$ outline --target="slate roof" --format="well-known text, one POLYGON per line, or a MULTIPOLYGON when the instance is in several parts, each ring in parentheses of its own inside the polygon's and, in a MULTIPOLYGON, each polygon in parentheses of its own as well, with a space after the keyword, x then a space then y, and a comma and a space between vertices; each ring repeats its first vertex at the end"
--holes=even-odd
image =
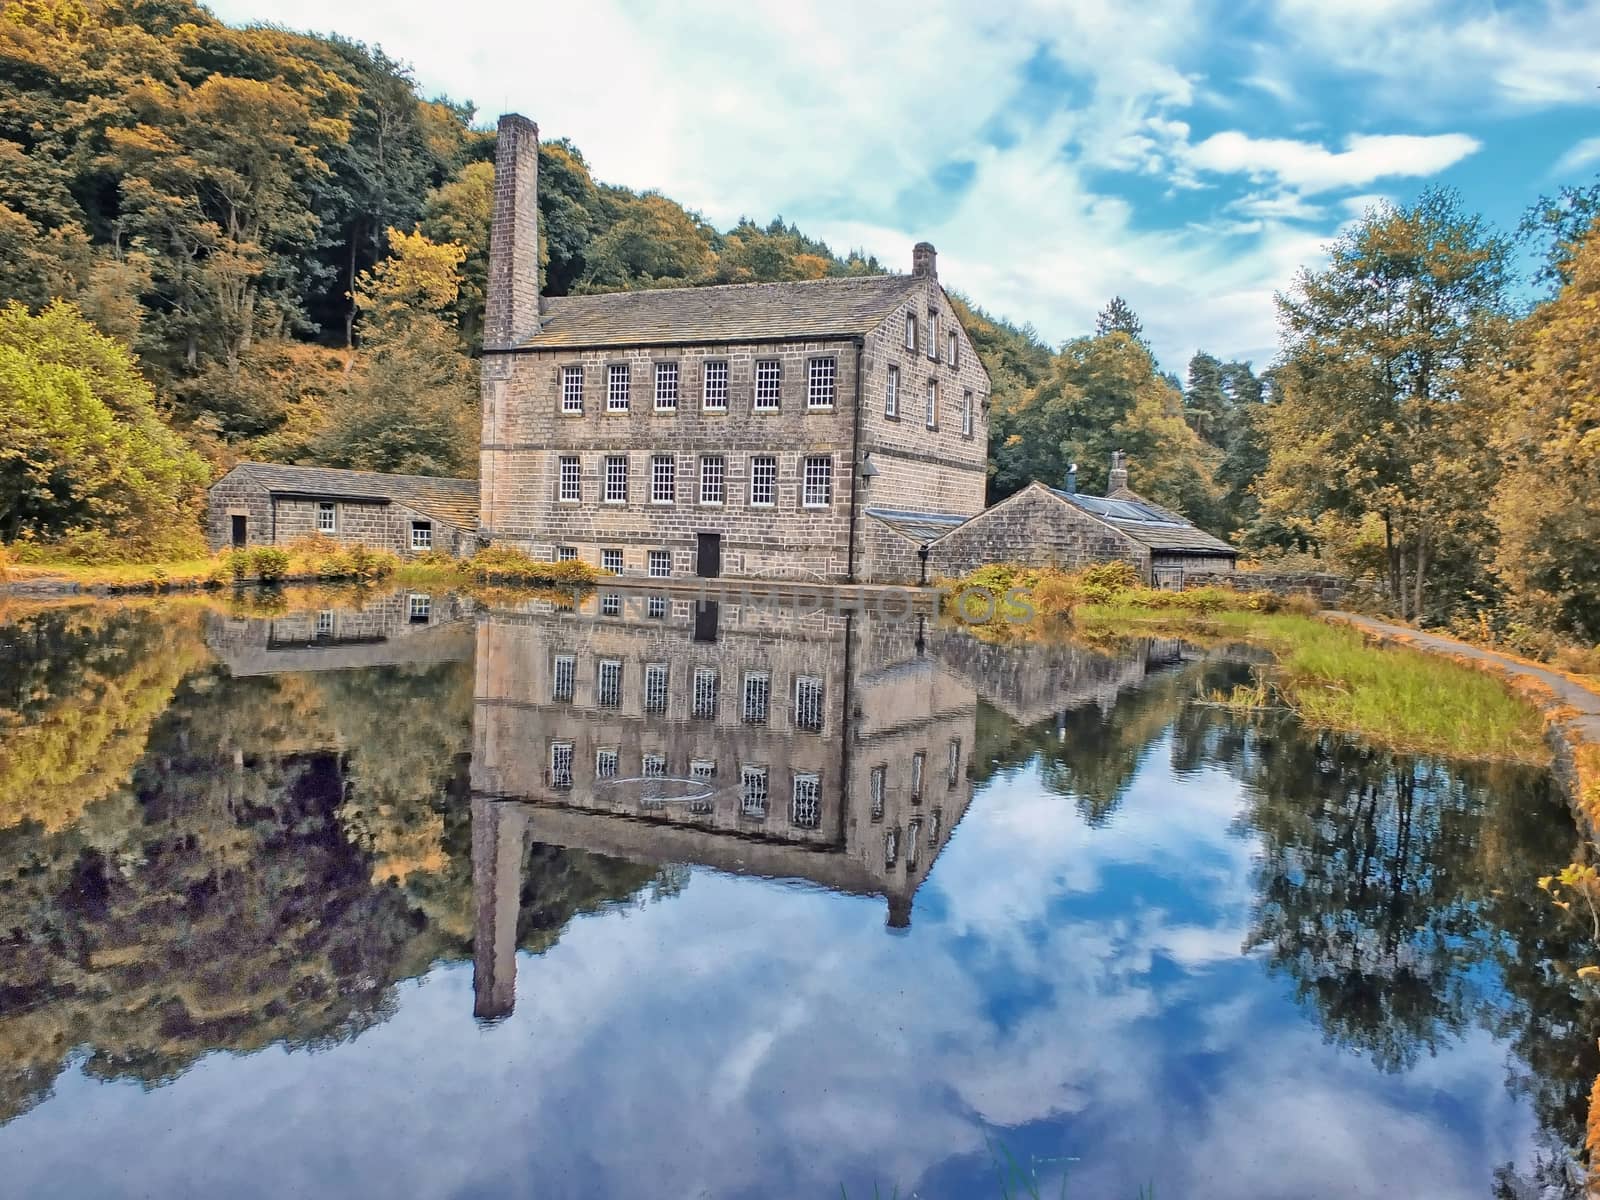
POLYGON ((1126 489, 1120 489, 1111 497, 1096 497, 1050 488, 1053 494, 1112 526, 1152 550, 1170 553, 1223 554, 1238 558, 1237 548, 1201 530, 1179 514, 1149 501, 1126 489))
POLYGON ((541 303, 541 331, 523 343, 524 347, 639 346, 692 342, 765 341, 857 335, 869 332, 924 282, 918 276, 883 275, 803 281, 649 290, 548 298, 541 303))
POLYGON ((273 493, 323 497, 336 499, 397 502, 466 532, 477 529, 479 511, 479 485, 477 480, 419 476, 251 462, 241 462, 229 474, 241 474, 257 482, 273 493))
POLYGON ((875 508, 864 509, 865 514, 877 519, 904 536, 923 545, 927 544, 965 523, 970 517, 946 514, 875 508))

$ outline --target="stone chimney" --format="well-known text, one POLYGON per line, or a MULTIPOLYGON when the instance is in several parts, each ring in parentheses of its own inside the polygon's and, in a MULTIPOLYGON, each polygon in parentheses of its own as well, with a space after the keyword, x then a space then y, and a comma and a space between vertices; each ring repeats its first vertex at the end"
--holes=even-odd
POLYGON ((1108 497, 1118 490, 1127 488, 1129 479, 1126 455, 1122 450, 1116 450, 1111 457, 1111 466, 1108 477, 1107 490, 1108 497))
POLYGON ((918 242, 913 249, 913 264, 912 273, 916 276, 924 276, 937 281, 936 258, 936 251, 933 245, 927 242, 918 242))
POLYGON ((498 125, 484 335, 485 351, 517 346, 539 332, 538 227, 537 190, 538 160, 538 126, 519 114, 502 115, 498 125))
POLYGON ((481 1022, 495 1022, 513 1013, 516 995, 516 934, 519 920, 524 861, 527 848, 527 816, 518 807, 475 796, 471 801, 471 844, 474 903, 474 1017, 481 1022))

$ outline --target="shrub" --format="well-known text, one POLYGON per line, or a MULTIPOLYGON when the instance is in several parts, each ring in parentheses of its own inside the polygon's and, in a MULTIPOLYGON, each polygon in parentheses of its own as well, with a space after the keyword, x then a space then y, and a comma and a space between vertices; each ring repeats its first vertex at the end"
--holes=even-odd
POLYGON ((516 548, 491 546, 480 550, 464 565, 464 571, 472 580, 481 583, 542 584, 567 584, 590 585, 605 577, 599 569, 579 560, 552 562, 536 560, 516 548))
POLYGON ((259 547, 249 552, 248 560, 250 568, 260 581, 268 584, 280 582, 288 574, 290 562, 288 553, 276 547, 259 547))

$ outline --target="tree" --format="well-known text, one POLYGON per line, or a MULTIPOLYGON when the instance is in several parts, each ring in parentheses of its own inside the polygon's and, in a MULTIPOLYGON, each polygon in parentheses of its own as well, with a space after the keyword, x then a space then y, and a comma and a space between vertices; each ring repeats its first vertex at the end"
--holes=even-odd
POLYGON ((1571 253, 1567 281, 1554 298, 1539 307, 1517 329, 1509 357, 1511 365, 1489 382, 1490 408, 1504 414, 1495 445, 1505 464, 1491 507, 1499 535, 1495 543, 1494 570, 1506 588, 1508 606, 1517 618, 1591 642, 1600 642, 1600 494, 1595 486, 1600 474, 1600 224, 1598 220, 1571 253))
POLYGON ((156 552, 176 546, 191 551, 198 538, 198 516, 209 474, 204 464, 166 424, 156 406, 154 394, 125 347, 96 332, 72 305, 55 301, 36 317, 15 302, 0 310, 0 425, 7 433, 0 450, 0 541, 26 535, 49 540, 82 530, 107 535, 124 543, 127 550, 156 552))
POLYGON ((1223 363, 1203 350, 1191 357, 1184 395, 1184 419, 1200 438, 1222 453, 1213 478, 1223 491, 1220 500, 1220 525, 1230 531, 1248 527, 1260 511, 1251 489, 1266 467, 1267 455, 1261 409, 1266 392, 1248 362, 1223 363))
POLYGON ((421 231, 435 243, 453 243, 463 248, 464 254, 458 274, 460 282, 454 312, 463 339, 469 347, 477 347, 488 286, 488 251, 493 199, 494 167, 492 163, 474 162, 463 167, 452 180, 429 193, 424 204, 421 231))
POLYGON ((355 301, 361 312, 361 364, 342 391, 335 395, 324 430, 311 444, 312 457, 328 465, 413 474, 455 475, 472 473, 478 436, 476 368, 462 348, 451 311, 459 298, 457 270, 467 254, 457 243, 436 244, 419 232, 411 234, 388 230, 390 256, 360 277, 355 301))
POLYGON ((1262 516, 1314 539, 1348 537, 1374 520, 1381 528, 1388 597, 1405 616, 1447 616, 1468 591, 1489 586, 1482 570, 1435 594, 1429 586, 1439 562, 1465 567, 1480 561, 1489 533, 1484 498, 1492 488, 1492 461, 1485 445, 1487 418, 1466 382, 1503 347, 1508 322, 1504 294, 1509 246, 1476 216, 1462 213, 1455 193, 1434 188, 1409 207, 1377 206, 1332 247, 1326 270, 1301 272, 1292 290, 1277 297, 1285 339, 1284 363, 1276 374, 1278 401, 1267 409, 1269 464, 1261 482, 1262 516))
POLYGON ((1142 322, 1127 301, 1120 296, 1114 296, 1099 313, 1096 318, 1095 337, 1103 337, 1112 333, 1122 333, 1147 348, 1142 322))

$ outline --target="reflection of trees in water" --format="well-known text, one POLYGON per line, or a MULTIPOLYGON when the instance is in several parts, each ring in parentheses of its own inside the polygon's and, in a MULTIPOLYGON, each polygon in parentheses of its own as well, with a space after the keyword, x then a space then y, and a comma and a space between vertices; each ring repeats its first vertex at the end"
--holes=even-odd
MULTIPOLYGON (((395 982, 424 972, 433 960, 469 957, 472 922, 465 752, 470 715, 470 664, 233 679, 200 656, 175 659, 185 679, 167 686, 171 705, 141 730, 136 766, 69 821, 26 820, 0 833, 0 1121, 36 1105, 75 1052, 92 1076, 166 1083, 211 1050, 251 1051, 275 1043, 307 1048, 348 1039, 390 1015, 395 982)), ((125 614, 105 622, 7 631, 41 644, 25 685, 6 677, 14 712, 43 695, 67 695, 92 676, 100 695, 129 685, 155 649, 174 655, 169 622, 125 614), (45 663, 52 656, 81 662, 77 670, 45 663)), ((525 877, 537 903, 524 919, 526 946, 548 947, 575 913, 635 895, 656 877, 647 868, 577 852, 539 848, 525 877)))
POLYGON ((1244 949, 1263 953, 1269 970, 1285 978, 1331 1042, 1368 1057, 1383 1070, 1404 1070, 1475 1028, 1488 1030, 1513 1048, 1507 1085, 1530 1100, 1546 1147, 1523 1174, 1508 1165, 1496 1175, 1496 1196, 1566 1194, 1572 1148, 1582 1145, 1589 1088, 1600 1068, 1592 1031, 1600 1024, 1600 1010, 1564 965, 1600 958, 1576 925, 1563 920, 1534 881, 1573 859, 1579 835, 1545 773, 1521 767, 1454 763, 1382 752, 1334 734, 1312 734, 1281 714, 1247 717, 1186 702, 1202 689, 1226 690, 1248 671, 1241 664, 1210 664, 1152 677, 1104 710, 1092 705, 1024 729, 1011 728, 999 713, 979 711, 980 761, 992 772, 1037 760, 1045 789, 1072 799, 1089 825, 1101 824, 1113 814, 1144 755, 1170 734, 1170 766, 1179 775, 1216 767, 1234 774, 1245 790, 1237 831, 1260 839, 1251 927, 1244 949))

